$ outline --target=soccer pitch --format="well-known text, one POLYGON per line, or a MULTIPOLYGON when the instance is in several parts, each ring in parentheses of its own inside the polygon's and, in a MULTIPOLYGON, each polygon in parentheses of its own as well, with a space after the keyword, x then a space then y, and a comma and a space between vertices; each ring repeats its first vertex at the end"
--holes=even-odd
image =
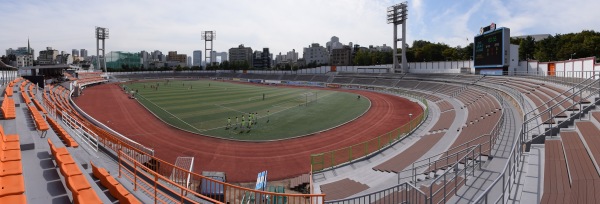
POLYGON ((362 96, 359 101, 356 94, 317 89, 295 88, 290 88, 283 86, 256 86, 247 84, 231 83, 208 80, 185 81, 179 80, 162 80, 158 81, 138 82, 124 84, 128 90, 137 90, 136 99, 163 121, 171 125, 184 130, 200 134, 229 139, 259 141, 284 139, 313 133, 334 127, 354 119, 367 111, 370 106, 370 101, 362 96), (255 123, 249 128, 241 128, 242 116, 245 120, 248 127, 249 113, 259 113, 255 123), (231 118, 231 128, 227 128, 227 118, 231 118))

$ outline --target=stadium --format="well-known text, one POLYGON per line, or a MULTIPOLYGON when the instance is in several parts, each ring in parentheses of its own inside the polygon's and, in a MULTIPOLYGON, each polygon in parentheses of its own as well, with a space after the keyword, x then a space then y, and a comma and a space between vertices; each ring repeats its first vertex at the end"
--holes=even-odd
MULTIPOLYGON (((109 71, 103 59, 95 61, 100 69, 86 69, 68 64, 16 67, 0 62, 0 90, 3 94, 0 110, 0 203, 278 203, 312 203, 342 204, 349 203, 597 203, 600 167, 595 157, 600 157, 600 112, 596 107, 600 102, 600 63, 595 55, 577 58, 573 52, 556 52, 554 60, 533 60, 519 51, 526 44, 515 45, 509 28, 489 24, 475 34, 465 60, 407 60, 405 32, 398 37, 397 26, 405 26, 406 6, 406 2, 389 7, 387 21, 394 26, 393 64, 374 65, 321 65, 299 69, 246 69, 109 71)), ((107 35, 105 28, 96 27, 97 47, 101 37, 107 35)))

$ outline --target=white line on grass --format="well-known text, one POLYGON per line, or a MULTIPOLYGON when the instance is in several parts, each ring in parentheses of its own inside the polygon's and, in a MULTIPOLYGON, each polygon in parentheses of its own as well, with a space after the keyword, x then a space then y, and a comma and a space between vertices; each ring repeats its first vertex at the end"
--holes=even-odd
POLYGON ((149 102, 162 110, 172 116, 172 117, 177 119, 187 125, 200 132, 204 132, 203 131, 188 123, 184 121, 178 117, 166 110, 159 106, 153 102, 147 99, 140 94, 141 95, 136 95, 138 96, 149 102))
MULTIPOLYGON (((287 103, 294 99, 291 99, 286 102, 281 103, 273 105, 271 106, 276 107, 286 107, 278 111, 272 112, 271 112, 267 115, 260 117, 262 118, 266 118, 272 115, 286 111, 293 108, 297 107, 299 106, 293 105, 288 107, 282 106, 277 106, 280 104, 287 103)), ((235 109, 223 106, 220 104, 215 104, 213 105, 228 109, 238 112, 242 113, 246 113, 245 112, 235 109)), ((221 126, 213 128, 205 129, 204 130, 204 131, 208 131, 217 129, 224 128, 227 126, 225 125, 226 126, 221 126)), ((320 98, 323 98, 331 95, 334 93, 330 93, 328 94, 323 94, 325 95, 320 98)))

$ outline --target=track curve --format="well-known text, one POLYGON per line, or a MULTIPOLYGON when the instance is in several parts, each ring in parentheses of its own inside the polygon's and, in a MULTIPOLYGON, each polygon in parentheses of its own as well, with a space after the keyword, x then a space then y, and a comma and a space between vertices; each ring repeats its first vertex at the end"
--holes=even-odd
POLYGON ((209 171, 221 171, 226 173, 228 182, 248 182, 255 181, 257 172, 269 170, 269 180, 279 180, 310 172, 310 154, 319 153, 337 149, 362 142, 388 132, 399 126, 408 122, 407 114, 419 115, 423 110, 419 105, 406 99, 395 96, 366 91, 354 90, 330 89, 336 91, 342 91, 361 94, 371 100, 371 109, 362 116, 342 126, 314 135, 279 141, 258 143, 231 141, 203 136, 179 130, 162 122, 135 100, 129 99, 117 84, 104 84, 86 88, 82 95, 73 99, 78 106, 91 116, 118 132, 144 145, 155 149, 155 156, 173 164, 177 156, 195 156, 194 172, 209 171))

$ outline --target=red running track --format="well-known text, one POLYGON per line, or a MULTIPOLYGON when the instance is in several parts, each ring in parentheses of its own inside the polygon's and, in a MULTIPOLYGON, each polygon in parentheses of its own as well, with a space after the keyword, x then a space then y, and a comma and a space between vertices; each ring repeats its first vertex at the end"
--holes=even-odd
POLYGON ((386 133, 408 122, 408 114, 418 115, 423 111, 417 103, 395 96, 364 91, 334 89, 338 91, 343 91, 361 94, 371 100, 371 107, 369 111, 357 119, 337 128, 314 135, 274 142, 242 142, 219 139, 203 136, 179 130, 162 122, 135 100, 129 99, 116 84, 106 84, 90 87, 85 89, 82 96, 73 99, 78 106, 90 115, 111 128, 136 141, 155 150, 155 156, 173 164, 178 156, 195 156, 194 172, 209 171, 221 171, 226 173, 229 182, 254 182, 259 171, 269 170, 269 180, 280 180, 310 172, 310 154, 319 153, 337 149, 362 142, 386 133))

